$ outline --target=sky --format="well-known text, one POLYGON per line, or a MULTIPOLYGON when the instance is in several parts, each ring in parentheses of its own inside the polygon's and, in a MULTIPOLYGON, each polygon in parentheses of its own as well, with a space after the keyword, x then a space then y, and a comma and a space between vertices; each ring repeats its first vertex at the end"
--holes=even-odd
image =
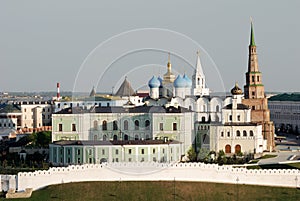
POLYGON ((152 1, 133 0, 121 1, 107 1, 47 0, 43 1, 37 0, 18 1, 14 0, 0 0, 0 67, 1 71, 0 91, 26 92, 35 91, 56 91, 56 82, 60 82, 62 91, 74 91, 89 92, 94 86, 98 92, 111 90, 115 92, 125 77, 131 82, 134 89, 141 89, 147 87, 147 83, 153 75, 160 76, 165 74, 169 51, 172 65, 172 70, 176 75, 186 73, 191 79, 196 61, 196 53, 199 49, 203 69, 208 87, 213 91, 229 91, 237 81, 241 87, 245 84, 245 73, 247 69, 248 51, 250 28, 250 16, 253 20, 256 46, 257 45, 259 67, 262 74, 266 92, 300 92, 299 82, 300 24, 300 1, 294 0, 287 1, 261 0, 242 1, 238 0, 200 1, 184 1, 180 0, 152 1))

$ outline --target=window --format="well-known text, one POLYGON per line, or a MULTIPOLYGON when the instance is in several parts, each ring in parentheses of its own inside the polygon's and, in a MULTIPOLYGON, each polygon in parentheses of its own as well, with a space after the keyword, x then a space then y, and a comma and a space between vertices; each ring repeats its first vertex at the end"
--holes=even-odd
POLYGON ((135 140, 139 140, 139 136, 137 135, 135 135, 135 140))
POLYGON ((160 131, 163 131, 164 130, 163 123, 160 123, 160 131))
POLYGON ((255 106, 252 106, 252 110, 255 110, 255 106))
POLYGON ((124 122, 124 130, 128 130, 128 121, 126 119, 124 122))
POLYGON ((117 121, 113 121, 113 130, 118 130, 118 125, 117 121))
POLYGON ((116 140, 118 140, 118 136, 116 135, 114 135, 113 139, 116 140))
POLYGON ((107 130, 107 121, 105 119, 102 123, 102 130, 107 130))
POLYGON ((251 129, 250 131, 250 137, 253 137, 254 135, 253 131, 251 129))
POLYGON ((72 124, 72 131, 76 131, 76 124, 72 124))
POLYGON ((177 123, 173 123, 173 131, 177 131, 177 123))
POLYGON ((165 153, 165 149, 163 147, 162 151, 163 155, 165 153))
POLYGON ((59 126, 58 131, 63 131, 63 127, 61 123, 60 125, 59 123, 58 128, 59 126))
POLYGON ((153 148, 153 154, 155 154, 155 148, 153 148))
POLYGON ((205 122, 206 120, 205 116, 204 118, 203 116, 201 119, 202 122, 205 122))
POLYGON ((119 162, 119 160, 120 159, 116 158, 116 162, 119 162))
POLYGON ((139 130, 139 121, 137 120, 134 121, 135 126, 135 130, 139 130))
POLYGON ((103 141, 106 141, 107 140, 107 136, 105 135, 103 135, 103 141))
POLYGON ((146 136, 146 140, 150 140, 150 138, 148 134, 146 136))
POLYGON ((97 130, 98 130, 98 121, 96 119, 94 122, 94 129, 97 130))
POLYGON ((131 154, 132 153, 132 149, 129 149, 128 152, 128 154, 131 154))
POLYGON ((221 137, 224 137, 224 132, 222 131, 221 133, 221 137))
POLYGON ((145 128, 146 130, 150 130, 150 122, 151 121, 147 120, 145 122, 145 128))
POLYGON ((240 121, 240 115, 238 115, 237 118, 238 121, 240 121))
POLYGON ((232 121, 232 115, 229 115, 229 121, 232 121))
POLYGON ((255 92, 253 90, 252 95, 253 96, 255 96, 255 92))
POLYGON ((236 132, 236 136, 239 137, 240 137, 240 131, 238 129, 236 132))
POLYGON ((144 149, 141 149, 141 154, 144 154, 144 149))
POLYGON ((246 137, 247 135, 247 133, 244 129, 243 134, 243 136, 246 137))
POLYGON ((68 155, 72 154, 71 153, 70 149, 68 149, 67 152, 68 155))
POLYGON ((105 149, 102 149, 102 155, 105 155, 105 149))
POLYGON ((80 155, 80 149, 77 150, 77 155, 80 155))
POLYGON ((219 112, 220 108, 218 104, 216 107, 216 112, 219 112))
POLYGON ((230 137, 230 132, 227 132, 227 137, 230 137))
POLYGON ((260 78, 259 80, 259 76, 257 76, 257 80, 259 83, 260 78))
POLYGON ((119 154, 119 150, 117 148, 115 151, 116 155, 118 155, 119 154))

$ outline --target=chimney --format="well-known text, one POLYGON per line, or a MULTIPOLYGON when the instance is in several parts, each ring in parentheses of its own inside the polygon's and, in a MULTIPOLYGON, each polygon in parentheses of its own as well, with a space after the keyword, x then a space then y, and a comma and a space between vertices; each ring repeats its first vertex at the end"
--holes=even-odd
POLYGON ((60 100, 60 83, 57 83, 57 100, 60 100))

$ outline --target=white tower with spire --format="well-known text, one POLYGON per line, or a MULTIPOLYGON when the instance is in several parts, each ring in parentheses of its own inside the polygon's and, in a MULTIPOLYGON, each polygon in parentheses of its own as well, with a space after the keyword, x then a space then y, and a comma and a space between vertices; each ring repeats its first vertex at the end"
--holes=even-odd
POLYGON ((200 53, 201 52, 197 51, 197 56, 196 67, 195 72, 192 78, 193 86, 192 84, 193 90, 193 95, 198 96, 208 96, 209 94, 209 88, 206 88, 205 76, 203 72, 202 67, 200 60, 200 53))

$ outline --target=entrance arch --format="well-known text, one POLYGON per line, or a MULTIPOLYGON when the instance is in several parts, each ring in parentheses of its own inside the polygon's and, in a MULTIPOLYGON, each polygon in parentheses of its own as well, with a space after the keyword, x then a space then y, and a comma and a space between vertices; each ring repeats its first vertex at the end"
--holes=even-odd
POLYGON ((235 147, 235 153, 240 153, 241 151, 241 147, 238 143, 235 147))
POLYGON ((228 143, 225 147, 225 153, 227 154, 231 153, 231 147, 228 143))

